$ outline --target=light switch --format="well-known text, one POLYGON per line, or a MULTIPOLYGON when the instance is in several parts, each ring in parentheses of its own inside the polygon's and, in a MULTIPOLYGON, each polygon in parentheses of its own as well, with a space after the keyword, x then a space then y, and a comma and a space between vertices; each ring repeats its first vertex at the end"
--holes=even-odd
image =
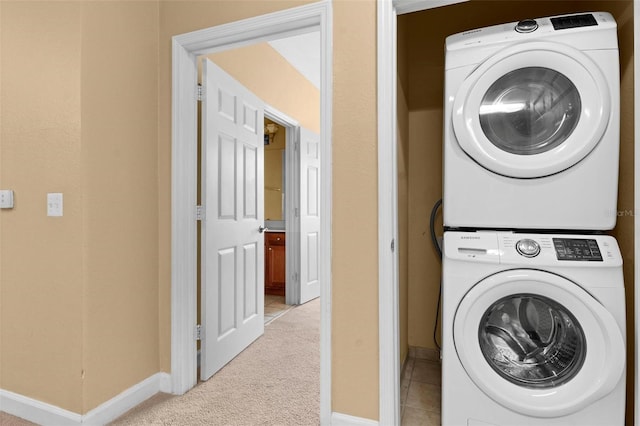
POLYGON ((13 191, 11 190, 0 190, 0 208, 5 209, 10 209, 14 207, 13 196, 13 191))
POLYGON ((58 217, 63 216, 63 193, 47 193, 47 216, 58 217))

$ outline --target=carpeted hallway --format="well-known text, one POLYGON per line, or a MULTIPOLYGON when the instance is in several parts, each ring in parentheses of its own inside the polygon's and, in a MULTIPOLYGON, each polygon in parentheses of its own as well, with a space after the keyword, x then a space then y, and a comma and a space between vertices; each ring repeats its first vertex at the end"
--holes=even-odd
POLYGON ((110 424, 113 425, 315 425, 319 425, 320 329, 320 300, 316 299, 304 305, 295 307, 265 326, 265 334, 209 380, 201 383, 185 395, 177 396, 162 394, 157 395, 110 424))

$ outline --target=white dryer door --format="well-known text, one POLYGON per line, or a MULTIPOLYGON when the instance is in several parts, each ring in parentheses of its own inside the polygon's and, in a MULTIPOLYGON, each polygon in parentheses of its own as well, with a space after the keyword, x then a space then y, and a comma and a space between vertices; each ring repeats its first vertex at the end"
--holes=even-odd
POLYGON ((610 90, 600 68, 586 55, 570 46, 547 42, 533 42, 513 45, 492 56, 474 70, 458 89, 452 115, 454 132, 460 147, 480 165, 497 174, 517 178, 536 178, 558 173, 574 165, 590 153, 598 143, 606 130, 611 112, 610 90))
POLYGON ((625 339, 613 316, 595 299, 577 284, 557 275, 537 270, 520 269, 500 272, 481 281, 468 292, 458 307, 454 320, 454 342, 457 354, 467 374, 484 393, 508 409, 530 416, 541 417, 558 417, 576 412, 611 392, 622 378, 625 367, 625 339))

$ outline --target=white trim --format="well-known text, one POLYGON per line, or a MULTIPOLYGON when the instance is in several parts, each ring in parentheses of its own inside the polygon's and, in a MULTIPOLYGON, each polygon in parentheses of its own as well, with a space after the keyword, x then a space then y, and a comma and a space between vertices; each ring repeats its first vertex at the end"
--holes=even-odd
POLYGON ((42 402, 25 396, 8 391, 0 389, 0 406, 2 411, 37 424, 53 424, 61 426, 72 425, 78 425, 82 423, 82 416, 78 414, 47 403, 42 402))
MULTIPOLYGON (((375 426, 385 423, 380 423, 374 420, 358 417, 353 416, 335 412, 333 412, 331 416, 331 426, 375 426)), ((325 424, 324 422, 320 424, 325 424)))
POLYGON ((300 303, 300 289, 298 283, 291 279, 296 272, 299 276, 300 254, 299 227, 295 215, 295 208, 300 208, 298 169, 299 165, 296 159, 294 146, 299 134, 299 123, 295 120, 270 105, 265 104, 265 118, 277 123, 286 129, 285 157, 285 209, 283 213, 285 217, 285 229, 287 237, 285 246, 286 256, 286 279, 285 288, 286 304, 295 305, 300 303))
POLYGON ((196 346, 194 335, 196 320, 196 243, 195 206, 197 182, 197 153, 195 89, 197 82, 196 55, 220 51, 253 43, 301 33, 320 30, 321 40, 321 155, 324 160, 321 181, 321 232, 325 237, 321 242, 321 257, 323 261, 320 272, 320 278, 323 283, 321 294, 320 417, 322 424, 327 424, 331 417, 331 206, 332 164, 331 160, 332 112, 332 9, 330 0, 324 0, 306 5, 173 37, 172 116, 172 295, 171 303, 172 321, 171 353, 173 393, 182 395, 196 384, 196 346))
POLYGON ((331 0, 324 0, 316 5, 322 6, 320 27, 321 49, 321 78, 320 93, 321 97, 320 114, 320 153, 322 164, 321 186, 320 193, 320 236, 320 258, 324 260, 320 266, 319 277, 322 284, 320 295, 321 300, 320 361, 320 424, 327 424, 330 420, 332 409, 332 344, 332 260, 332 176, 332 141, 333 69, 333 16, 331 0))
POLYGON ((397 250, 391 248, 392 244, 397 247, 397 184, 396 143, 396 93, 395 89, 396 73, 396 16, 390 1, 378 0, 377 17, 378 73, 378 197, 379 315, 379 424, 400 424, 400 390, 399 307, 398 261, 397 250))
POLYGON ((170 388, 170 376, 166 373, 157 373, 152 376, 126 390, 115 397, 109 400, 82 416, 82 424, 99 425, 109 423, 139 404, 145 401, 157 393, 170 388))
MULTIPOLYGON (((640 252, 640 219, 639 215, 640 209, 640 150, 637 146, 634 153, 634 245, 635 249, 634 254, 635 313, 635 346, 634 350, 635 356, 635 377, 634 381, 635 397, 635 414, 634 425, 640 426, 640 324, 640 288, 637 283, 640 283, 640 264, 638 255, 640 252)), ((634 0, 633 6, 634 20, 634 142, 640 140, 640 0, 634 0)), ((626 283, 626 286, 633 285, 632 283, 626 283)))
POLYGON ((83 415, 66 410, 59 407, 8 391, 0 389, 0 406, 4 412, 38 424, 53 424, 62 426, 71 425, 100 425, 108 423, 114 420, 131 409, 159 392, 170 392, 170 375, 166 373, 157 373, 135 385, 83 415))
POLYGON ((393 0, 393 4, 395 7, 397 15, 415 12, 418 11, 435 8, 450 5, 465 2, 469 0, 393 0))
POLYGON ((175 37, 172 42, 173 46, 172 71, 172 205, 171 320, 171 355, 172 393, 181 395, 197 384, 196 349, 195 331, 197 306, 197 229, 195 220, 197 193, 197 119, 196 96, 197 69, 196 55, 186 50, 175 37))

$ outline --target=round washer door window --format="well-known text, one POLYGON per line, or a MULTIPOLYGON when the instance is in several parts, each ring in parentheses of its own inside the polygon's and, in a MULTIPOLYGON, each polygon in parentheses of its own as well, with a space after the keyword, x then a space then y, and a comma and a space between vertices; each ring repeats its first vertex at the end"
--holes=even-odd
POLYGON ((556 387, 570 380, 578 374, 583 366, 587 349, 587 343, 583 329, 572 313, 564 306, 545 296, 527 293, 507 296, 492 304, 486 311, 479 325, 478 336, 480 347, 486 361, 503 378, 515 384, 526 387, 543 389, 556 387))
POLYGON ((571 135, 579 120, 581 109, 580 95, 576 87, 566 76, 552 69, 540 67, 528 67, 511 71, 500 78, 490 86, 483 98, 480 106, 479 117, 481 128, 490 142, 500 149, 516 155, 531 155, 543 153, 559 146, 571 135))
POLYGON ((600 68, 589 56, 571 46, 548 42, 518 43, 501 50, 474 69, 458 88, 454 99, 451 120, 456 140, 462 150, 479 165, 490 171, 503 176, 525 179, 542 177, 559 173, 575 165, 591 153, 601 140, 609 124, 612 108, 609 86, 600 68))
POLYGON ((477 387, 495 401, 510 410, 529 416, 547 418, 568 415, 582 409, 610 393, 623 378, 626 348, 621 330, 612 314, 596 299, 576 283, 553 273, 528 269, 516 269, 503 271, 487 277, 473 286, 459 303, 453 321, 453 341, 456 353, 464 370, 477 387))

